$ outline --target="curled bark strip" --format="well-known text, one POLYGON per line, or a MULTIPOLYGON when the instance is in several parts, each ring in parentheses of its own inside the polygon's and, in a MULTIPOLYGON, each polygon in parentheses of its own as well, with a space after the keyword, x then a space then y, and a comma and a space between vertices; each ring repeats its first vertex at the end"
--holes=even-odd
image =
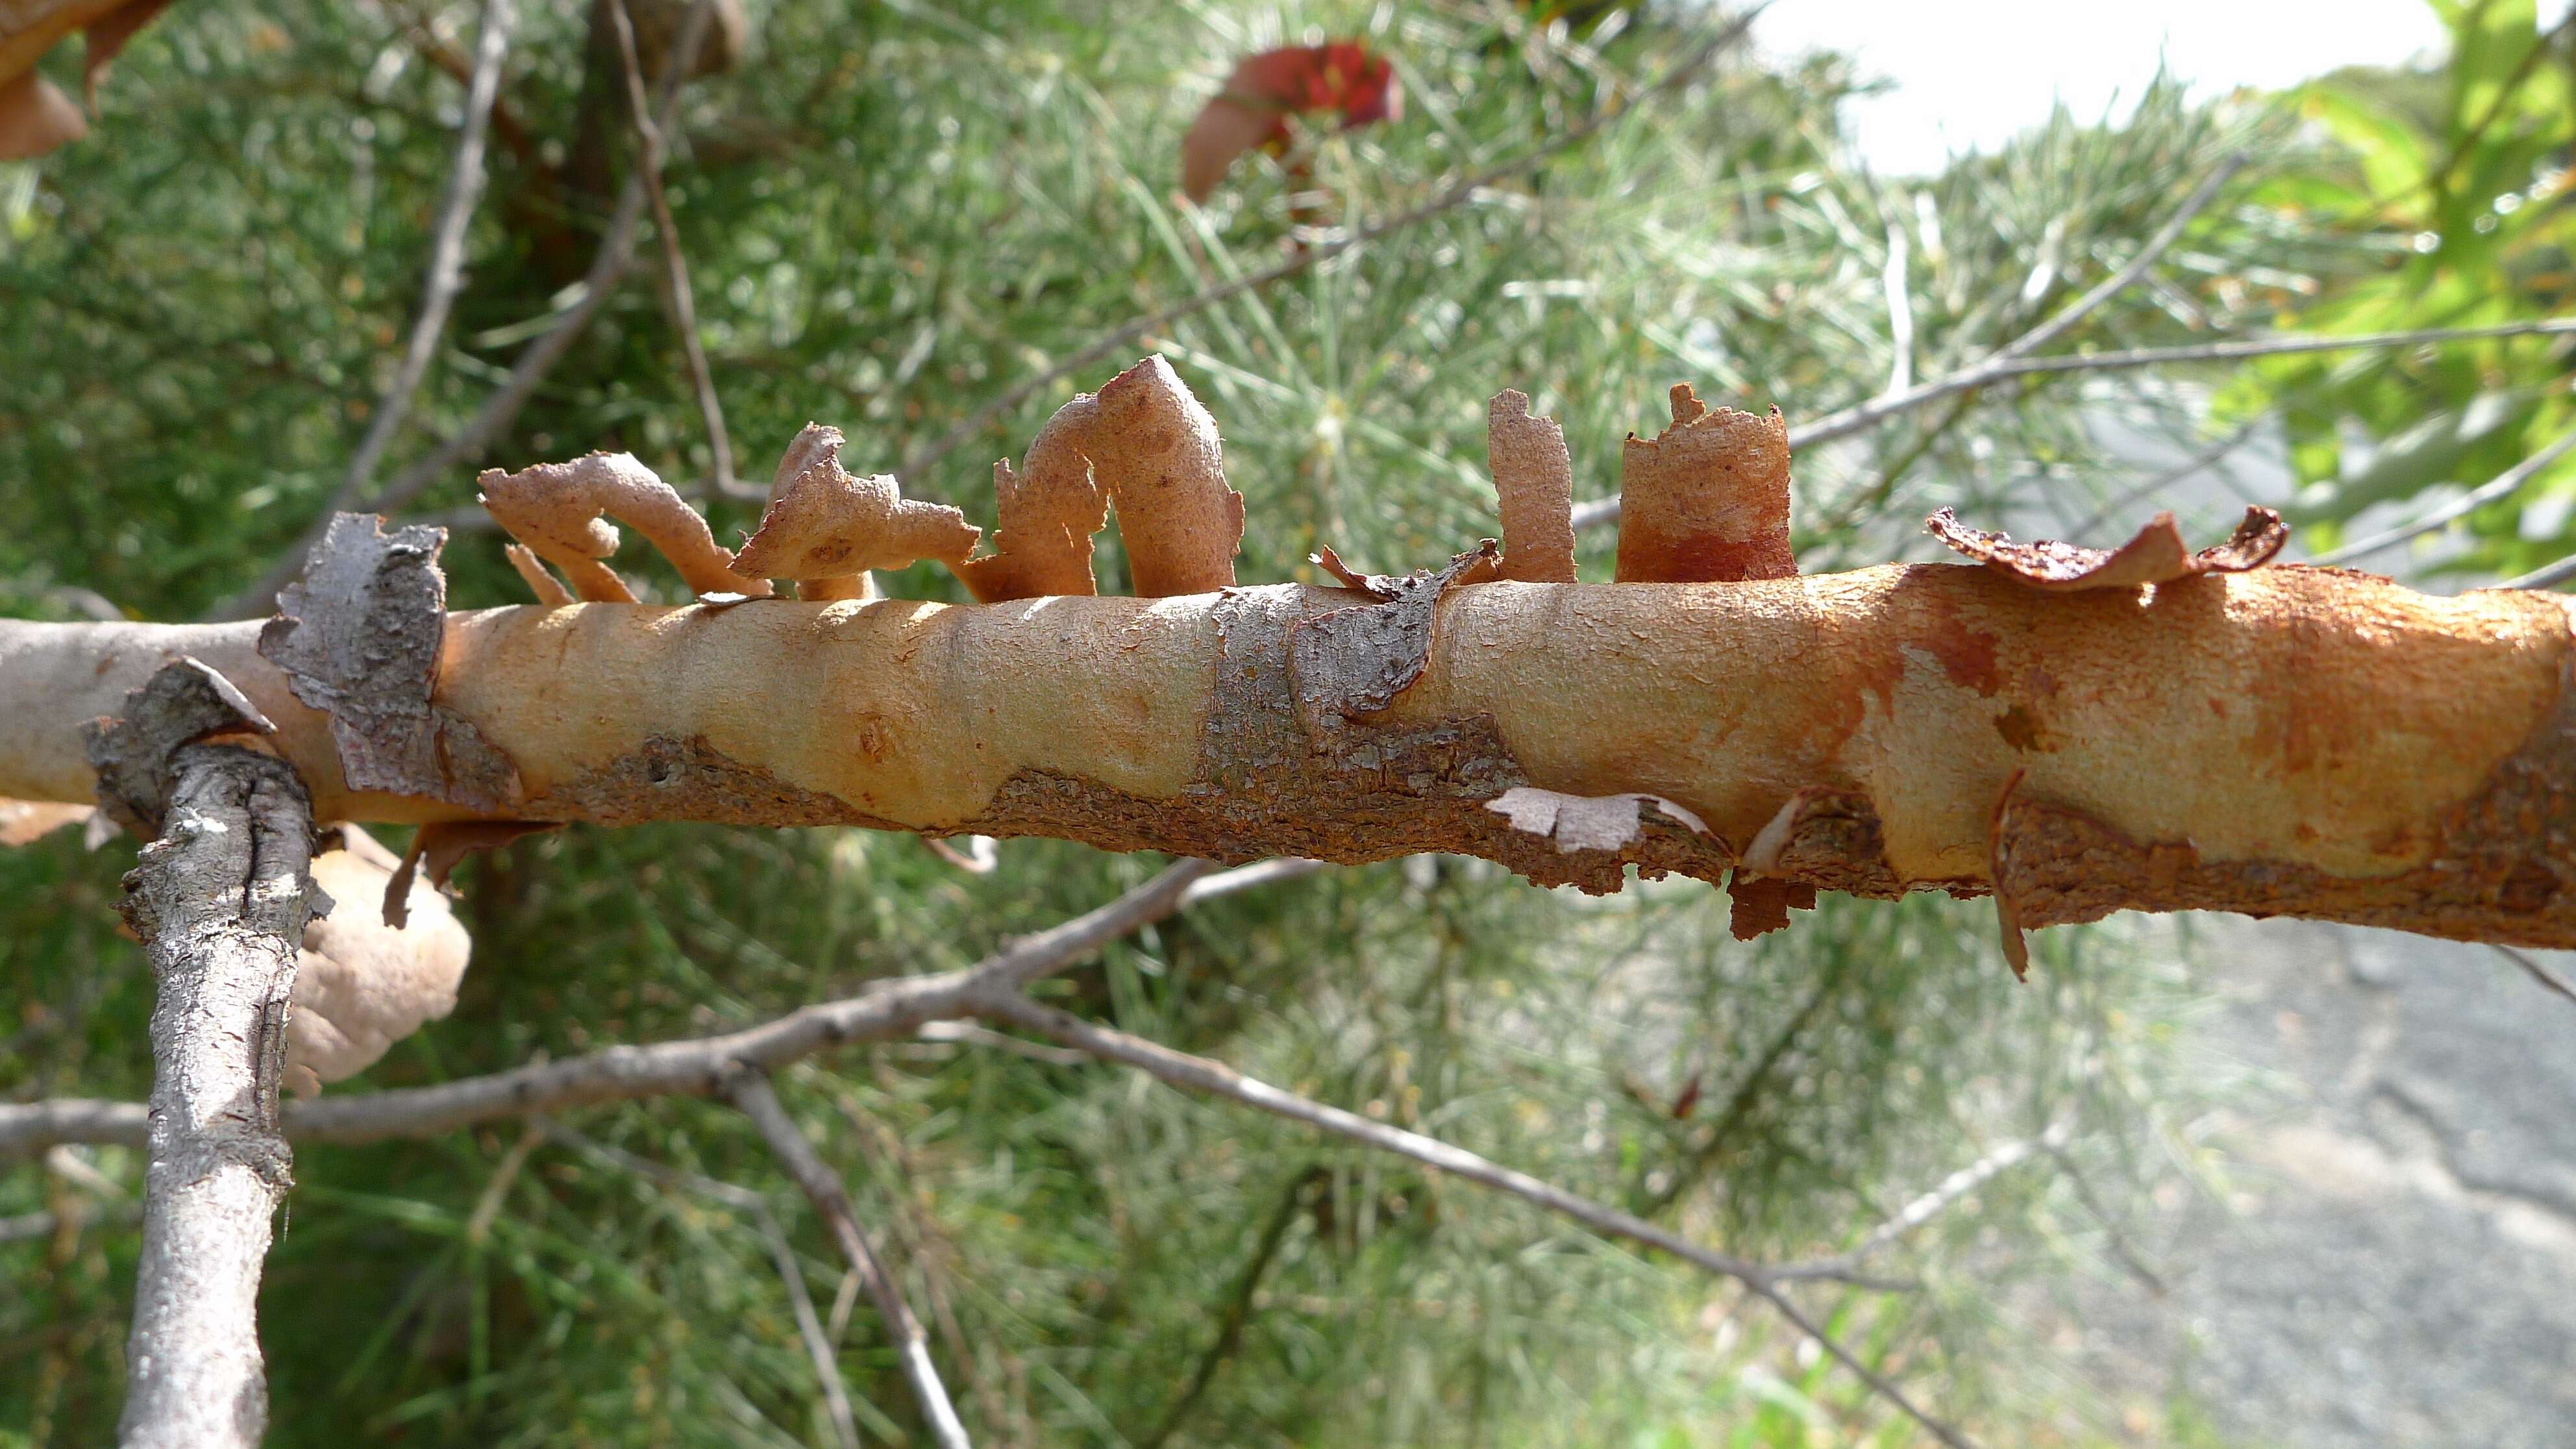
POLYGON ((1217 425, 1163 358, 1154 355, 1136 364, 1094 394, 1080 394, 1057 411, 1033 442, 1016 473, 1006 462, 996 464, 997 523, 991 555, 957 564, 956 571, 980 602, 1096 593, 1090 542, 1115 504, 1138 597, 1181 596, 1231 587, 1243 526, 1243 499, 1225 483, 1217 425))
POLYGON ((430 887, 444 889, 457 866, 467 855, 499 849, 522 836, 559 829, 561 822, 477 821, 434 821, 420 827, 407 851, 391 866, 381 887, 382 919, 386 926, 398 930, 406 927, 408 912, 420 894, 416 884, 424 876, 430 887))
POLYGON ((149 1115, 145 1217, 128 1358, 130 1381, 118 1442, 157 1449, 254 1447, 266 1422, 266 1393, 256 1325, 256 1298, 273 1216, 290 1183, 291 1157, 280 1128, 278 1098, 297 952, 316 894, 307 873, 312 823, 305 791, 286 761, 218 744, 179 749, 165 833, 146 848, 127 880, 126 917, 147 945, 159 984, 150 1029, 156 1068, 149 1115))
POLYGON ((2266 564, 2287 542, 2289 530, 2279 515, 2269 508, 2251 507, 2229 541, 2195 553, 2186 550, 2173 514, 2160 511, 2128 542, 2110 551, 2050 540, 2019 544, 2003 533, 1974 529, 1960 523, 1951 509, 1943 508, 1927 519, 1926 528, 1955 551, 2029 587, 2051 592, 2130 588, 2170 582, 2200 574, 2244 572, 2266 564))
POLYGON ((278 613, 259 632, 259 653, 284 671, 298 700, 328 714, 342 774, 352 788, 422 796, 485 811, 502 809, 520 793, 512 763, 469 722, 434 702, 445 630, 445 581, 436 561, 446 532, 425 524, 384 532, 376 515, 338 514, 307 562, 305 576, 279 594, 278 613))
POLYGON ((603 562, 616 551, 621 537, 609 517, 633 526, 669 560, 695 594, 736 593, 763 598, 769 591, 765 580, 744 577, 733 570, 733 555, 715 542, 704 519, 653 472, 630 454, 592 453, 568 462, 536 464, 513 474, 489 468, 478 477, 481 503, 507 532, 566 574, 579 598, 592 601, 635 602, 631 589, 603 562))
POLYGON ((743 574, 797 580, 800 599, 821 600, 862 598, 868 570, 906 568, 925 557, 955 567, 966 559, 982 533, 955 508, 903 498, 892 475, 852 476, 839 460, 844 437, 838 428, 808 423, 781 458, 759 528, 734 557, 734 569, 743 574))
MULTIPOLYGON (((1754 874, 1783 877, 1862 897, 1892 899, 1907 893, 1909 885, 1899 878, 1887 860, 1881 820, 1866 794, 1810 787, 1796 792, 1760 830, 1745 849, 1741 869, 1754 874)), ((1927 886, 1950 889, 1953 894, 1975 894, 1975 888, 1967 883, 1926 882, 1927 886)))
POLYGON ((277 726, 222 675, 196 658, 183 658, 166 665, 125 696, 119 715, 96 718, 82 728, 87 755, 95 774, 97 802, 111 819, 144 841, 160 836, 164 810, 176 784, 175 759, 180 747, 225 734, 273 735, 277 726))
POLYGON ((1812 910, 1818 902, 1817 889, 1812 883, 1750 873, 1740 867, 1729 879, 1730 908, 1730 933, 1737 941, 1748 941, 1790 925, 1790 909, 1812 910))
POLYGON ((1616 572, 1618 582, 1708 582, 1787 577, 1797 572, 1790 544, 1790 455, 1786 425, 1776 407, 1762 417, 1730 409, 1709 410, 1686 382, 1670 389, 1672 425, 1651 441, 1629 436, 1623 450, 1623 484, 1616 572))
POLYGON ((284 1087, 299 1097, 312 1098, 324 1084, 350 1078, 374 1063, 396 1042, 451 1011, 472 950, 470 938, 442 895, 404 870, 400 884, 404 908, 400 916, 366 908, 380 898, 390 899, 397 859, 355 828, 343 825, 343 847, 314 856, 310 875, 327 894, 352 905, 308 922, 302 937, 287 1029, 284 1087))
POLYGON ((2006 830, 2006 822, 2027 771, 2017 769, 2009 776, 1997 798, 1993 817, 1990 872, 2003 954, 2018 981, 2028 981, 2029 957, 2025 925, 2015 896, 2021 874, 2013 868, 2016 838, 2006 830))
POLYGON ((574 596, 533 551, 523 544, 514 541, 505 546, 505 557, 529 588, 539 604, 551 607, 567 606, 577 601, 574 596))
POLYGON ((1571 508, 1571 466, 1561 427, 1555 419, 1530 413, 1530 398, 1513 389, 1495 395, 1489 406, 1489 464, 1497 491, 1504 549, 1502 572, 1505 578, 1530 582, 1574 582, 1576 578, 1571 508))
POLYGON ((1487 808, 1507 817, 1515 830, 1554 839, 1559 851, 1596 850, 1616 851, 1636 839, 1642 827, 1642 807, 1650 803, 1666 815, 1701 834, 1707 834, 1706 824, 1694 813, 1665 797, 1635 792, 1596 797, 1577 796, 1529 787, 1515 787, 1487 803, 1487 808))
POLYGON ((1313 729, 1328 727, 1330 721, 1381 711, 1421 676, 1429 658, 1432 631, 1440 598, 1453 585, 1489 582, 1500 576, 1500 560, 1497 542, 1487 539, 1477 550, 1457 555, 1439 572, 1420 571, 1401 579, 1352 573, 1326 550, 1317 560, 1347 582, 1352 579, 1379 602, 1326 612, 1297 622, 1291 634, 1292 671, 1301 708, 1313 729))

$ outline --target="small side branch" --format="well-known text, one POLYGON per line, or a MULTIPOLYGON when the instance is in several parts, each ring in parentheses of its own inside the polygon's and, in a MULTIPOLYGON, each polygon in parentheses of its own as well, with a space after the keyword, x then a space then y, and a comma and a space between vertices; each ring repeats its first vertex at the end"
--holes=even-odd
MULTIPOLYGON (((967 1001, 985 992, 1013 989, 1084 960, 1101 946, 1207 899, 1300 876, 1321 868, 1308 860, 1267 861, 1221 872, 1208 860, 1183 860, 1093 911, 1013 942, 970 968, 877 983, 849 997, 807 1006, 773 1020, 720 1036, 608 1049, 447 1083, 289 1104, 284 1124, 291 1139, 349 1143, 431 1135, 490 1120, 521 1118, 605 1102, 671 1095, 710 1095, 724 1091, 730 1073, 747 1064, 770 1070, 831 1050, 910 1035, 928 1022, 968 1016, 967 1001)), ((0 1157, 68 1142, 140 1144, 146 1135, 142 1104, 68 1098, 0 1106, 0 1157)))
MULTIPOLYGON (((1298 1096, 1209 1059, 1192 1056, 1037 1003, 1013 990, 978 994, 973 1007, 982 1016, 1033 1031, 1107 1061, 1134 1067, 1172 1085, 1225 1098, 1388 1152, 1525 1200, 1599 1232, 1661 1251, 1737 1283, 1772 1306, 1881 1396, 1944 1444, 1963 1449, 1971 1441, 1914 1403, 1901 1389, 1828 1334, 1784 1293, 1777 1269, 1709 1249, 1637 1217, 1597 1203, 1453 1145, 1298 1096)), ((1840 1269, 1812 1270, 1807 1276, 1844 1277, 1840 1269)))
POLYGON ((926 1332, 859 1225, 844 1186, 783 1107, 765 1072, 750 1067, 732 1075, 727 1096, 753 1123, 824 1220, 852 1270, 859 1275, 880 1311, 904 1372, 936 1442, 946 1449, 966 1449, 970 1442, 928 1352, 926 1332))
POLYGON ((291 1155, 280 1129, 278 1091, 284 1063, 286 1015, 310 904, 311 819, 305 788, 284 761, 232 746, 199 745, 176 752, 176 782, 160 839, 146 847, 128 882, 127 918, 146 942, 160 987, 149 1027, 157 1071, 148 1116, 146 1209, 129 1355, 130 1386, 118 1436, 125 1449, 246 1449, 259 1443, 268 1411, 256 1322, 257 1291, 276 1211, 290 1183, 291 1155))

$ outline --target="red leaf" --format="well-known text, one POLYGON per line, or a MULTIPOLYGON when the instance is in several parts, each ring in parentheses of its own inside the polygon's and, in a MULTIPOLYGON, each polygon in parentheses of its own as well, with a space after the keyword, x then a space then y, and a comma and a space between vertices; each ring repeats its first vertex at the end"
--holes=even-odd
POLYGON ((1292 140, 1286 118, 1290 113, 1337 112, 1344 128, 1401 117, 1401 92, 1390 62, 1355 41, 1338 41, 1319 46, 1281 48, 1248 56, 1238 64, 1226 87, 1202 109, 1182 144, 1183 190, 1193 200, 1203 200, 1221 182, 1238 156, 1256 146, 1283 151, 1292 140))

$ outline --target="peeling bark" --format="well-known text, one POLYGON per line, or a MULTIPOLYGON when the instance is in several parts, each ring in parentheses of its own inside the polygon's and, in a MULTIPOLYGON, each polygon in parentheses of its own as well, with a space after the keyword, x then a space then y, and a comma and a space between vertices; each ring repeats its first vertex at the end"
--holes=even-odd
POLYGON ((2113 550, 2048 540, 2019 544, 2003 533, 1965 527, 1947 507, 1928 518, 1926 529, 1956 551, 2030 587, 2053 591, 2125 589, 2170 582, 2204 573, 2247 571, 2265 564, 2288 543, 2289 529, 2276 511, 2251 506, 2228 541, 2193 554, 2185 547, 2173 513, 2159 511, 2130 541, 2113 550))
POLYGON ((483 810, 503 809, 519 790, 508 766, 470 722, 436 706, 432 699, 446 619, 444 576, 435 562, 446 531, 420 524, 385 533, 374 515, 340 514, 313 551, 302 578, 279 593, 277 614, 260 630, 259 653, 286 672, 297 699, 331 716, 334 745, 347 781, 356 788, 431 795, 483 810))
POLYGON ((1624 447, 1619 541, 1615 577, 1622 582, 1710 582, 1785 577, 1797 572, 1790 540, 1790 456, 1786 423, 1776 407, 1761 417, 1731 409, 1709 410, 1686 382, 1670 389, 1671 426, 1651 441, 1628 437, 1624 447))
POLYGON ((327 716, 305 706, 239 627, 0 623, 0 797, 67 801, 90 789, 76 728, 176 652, 210 661, 278 724, 272 745, 306 776, 327 818, 852 824, 935 833, 1042 834, 1236 860, 1278 853, 1353 863, 1434 849, 1486 856, 1540 880, 1614 890, 1628 867, 1744 882, 1750 919, 1784 913, 1812 891, 1985 893, 1994 884, 1998 798, 2021 771, 2000 854, 2014 901, 2034 926, 2130 907, 2311 915, 2532 945, 2576 945, 2576 804, 2558 784, 2576 757, 2568 727, 2570 620, 2562 600, 2517 591, 2430 598, 2365 574, 2285 566, 2184 578, 2154 587, 2047 594, 1975 565, 1927 565, 1732 583, 1653 586, 1405 581, 1351 574, 1364 590, 1277 585, 1166 599, 1067 597, 958 608, 910 601, 504 609, 446 617, 432 698, 511 762, 524 796, 506 811, 348 786, 327 716), (1705 824, 1705 835, 1656 809, 1615 852, 1522 831, 1489 805, 1520 787, 1579 797, 1658 795, 1705 824))
POLYGON ((1489 405, 1489 465, 1496 487, 1504 548, 1503 577, 1525 582, 1573 582, 1577 579, 1571 509, 1572 483, 1571 462, 1560 424, 1553 418, 1531 414, 1529 397, 1511 389, 1494 396, 1489 405))

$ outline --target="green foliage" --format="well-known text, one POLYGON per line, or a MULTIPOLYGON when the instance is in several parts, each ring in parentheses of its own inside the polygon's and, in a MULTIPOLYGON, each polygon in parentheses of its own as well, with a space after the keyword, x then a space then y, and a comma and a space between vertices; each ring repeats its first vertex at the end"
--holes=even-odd
MULTIPOLYGON (((816 1061, 780 1085, 904 1264, 969 1423, 1001 1443, 1374 1443, 1903 1444, 1909 1429, 1733 1292, 1456 1184, 1107 1069, 927 1040, 816 1061)), ((2181 991, 2165 936, 2051 932, 2030 987, 2006 976, 1982 905, 1835 903, 1755 946, 1728 939, 1723 897, 1680 883, 1597 902, 1535 891, 1469 862, 1417 860, 1263 889, 1145 932, 1057 983, 1062 1003, 1351 1108, 1424 1129, 1752 1255, 1827 1253, 1992 1144, 2070 1120, 2104 1189, 2180 1143, 2166 1029, 2181 991)), ((1924 181, 1871 177, 1846 155, 1833 112, 1855 81, 1830 57, 1773 73, 1734 59, 1511 185, 1154 338, 1218 415, 1251 522, 1242 576, 1279 579, 1319 540, 1376 569, 1414 567, 1491 528, 1483 401, 1516 385, 1564 420, 1585 498, 1614 488, 1618 438, 1656 425, 1667 383, 1810 417, 1880 392, 1893 370, 1888 254, 1898 242, 1918 380, 2007 341, 2121 264, 2249 127, 2158 88, 2119 130, 2057 121, 2008 152, 1924 181)), ((1504 9, 781 2, 757 6, 745 65, 689 92, 671 191, 736 449, 751 474, 809 417, 847 428, 852 465, 883 469, 1052 357, 1299 245, 1286 174, 1250 161, 1204 212, 1173 199, 1177 135, 1240 52, 1316 33, 1363 34, 1402 68, 1405 122, 1309 139, 1315 207, 1338 225, 1387 215, 1637 93, 1707 17, 1623 6, 1574 33, 1523 32, 1504 9)), ((0 575, 23 613, 59 612, 57 586, 94 587, 139 616, 186 617, 255 578, 331 494, 409 322, 460 90, 373 10, 290 0, 258 11, 180 6, 120 61, 95 142, 0 176, 0 575)), ((758 1226, 733 1208, 511 1125, 417 1143, 304 1148, 262 1315, 281 1444, 825 1444, 830 1432, 758 1226)), ((902 837, 658 827, 528 839, 462 874, 477 955, 460 1007, 343 1091, 450 1080, 531 1059, 739 1026, 880 977, 949 967, 1103 899, 1154 867, 1054 843, 1007 842, 996 876, 965 877, 902 837)), ((2029 1169, 1998 1179, 1887 1262, 1930 1283, 1910 1297, 1800 1290, 1836 1330, 1945 1411, 2001 1427, 2090 1414, 2024 1379, 1996 1287, 2100 1236, 2059 1177, 2029 1169)), ((534 149, 498 145, 455 325, 396 464, 466 418, 585 266, 601 193, 549 169, 583 122, 581 8, 527 4, 504 95, 534 149)), ((110 918, 120 861, 61 838, 0 857, 0 1091, 139 1097, 150 981, 110 918)), ((1889 554, 1932 501, 1992 508, 2119 487, 2065 389, 2029 388, 1802 459, 1802 541, 1812 565, 1889 554)), ((117 1404, 133 1234, 1 1246, 0 1442, 92 1443, 117 1404)), ((654 287, 622 287, 489 462, 623 446, 678 481, 707 467, 703 433, 654 287)), ((772 1194, 817 1296, 830 1303, 840 1267, 749 1131, 718 1105, 676 1099, 591 1110, 567 1124, 599 1144, 772 1194)), ((2165 341, 2232 311, 2279 237, 2213 212, 2158 282, 2098 313, 2087 339, 2165 341)), ((983 465, 1020 447, 1071 387, 1031 402, 906 488, 990 519, 983 465)), ((838 1343, 872 1443, 918 1428, 864 1301, 838 1343)), ((488 533, 449 545, 460 606, 517 598, 488 533)), ((0 1216, 42 1207, 53 1180, 25 1166, 0 1175, 0 1216)), ((2118 389, 2084 394, 2189 425, 2173 398, 2118 389)), ((463 467, 421 502, 434 515, 472 501, 463 467)), ((947 577, 919 569, 892 592, 954 599, 947 577)), ((140 1164, 111 1150, 96 1165, 131 1187, 140 1164)))
MULTIPOLYGON (((2348 72, 2312 84, 2291 97, 2317 151, 2311 163, 2278 171, 2250 199, 2304 238, 2299 272, 2276 298, 2284 320, 2310 331, 2348 333, 2485 325, 2563 316, 2576 294, 2576 209, 2569 204, 2576 143, 2576 25, 2538 33, 2530 0, 2438 4, 2453 33, 2453 58, 2441 73, 2348 72)), ((2375 524, 2397 523, 2499 474, 2576 426, 2568 338, 2534 337, 2436 349, 2275 359, 2245 370, 2221 396, 2219 412, 2239 417, 2277 413, 2301 484, 2295 516, 2318 548, 2374 530, 2353 526, 2368 510, 2375 524)), ((2418 549, 2416 566, 2435 572, 2518 574, 2576 549, 2576 467, 2562 462, 2418 549)), ((2374 567, 2398 567, 2404 554, 2375 557, 2374 567)))

